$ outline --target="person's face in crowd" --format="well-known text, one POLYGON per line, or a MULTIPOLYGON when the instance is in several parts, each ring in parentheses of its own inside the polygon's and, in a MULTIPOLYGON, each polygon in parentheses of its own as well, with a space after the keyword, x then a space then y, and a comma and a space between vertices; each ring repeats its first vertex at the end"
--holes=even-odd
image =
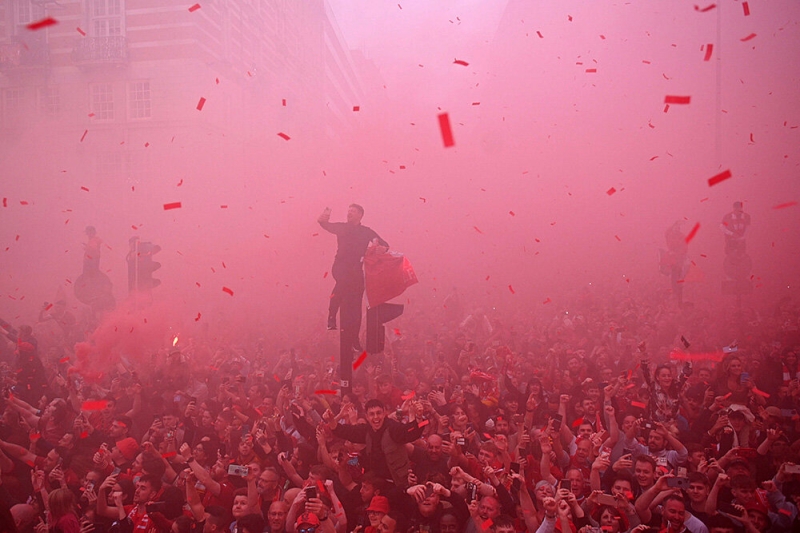
POLYGON ((166 428, 173 430, 175 430, 179 421, 178 417, 173 414, 165 414, 163 417, 163 423, 166 428))
POLYGON ((586 461, 590 458, 592 450, 592 443, 590 440, 582 439, 578 442, 575 455, 578 460, 582 461, 586 461))
POLYGON ((112 422, 109 428, 109 435, 112 439, 116 440, 120 440, 126 437, 128 429, 125 424, 120 421, 116 420, 112 422))
POLYGON ((211 412, 207 410, 202 410, 200 414, 200 425, 205 428, 211 428, 214 424, 214 420, 213 416, 211 412))
POLYGON ((762 532, 767 531, 768 523, 768 517, 764 514, 758 511, 750 510, 751 511, 746 511, 750 520, 757 531, 762 532))
POLYGON ((585 487, 585 482, 584 477, 580 470, 574 469, 568 471, 565 478, 570 480, 571 484, 571 490, 576 497, 580 499, 583 494, 585 487))
POLYGON ((627 498, 627 494, 632 492, 632 487, 630 481, 623 479, 616 479, 611 488, 611 494, 615 496, 621 495, 627 498))
POLYGON ((577 437, 584 439, 590 439, 593 433, 594 433, 592 425, 589 423, 583 423, 578 426, 577 437))
POLYGON ((58 440, 57 445, 69 449, 73 449, 75 442, 75 435, 72 433, 66 433, 58 440))
POLYGON ((214 462, 210 471, 210 475, 215 481, 219 481, 223 479, 227 474, 227 462, 225 458, 221 458, 214 462))
POLYGON ((143 462, 144 457, 143 453, 139 453, 135 458, 131 466, 131 471, 135 473, 142 472, 143 462))
MULTIPOLYGON (((601 370, 600 375, 602 382, 606 382, 607 383, 612 379, 613 375, 613 370, 610 368, 606 367, 601 370)), ((599 392, 599 387, 598 390, 599 392)))
POLYGON ((231 513, 234 519, 238 519, 248 514, 248 500, 247 495, 238 495, 234 497, 233 505, 231 513))
POLYGON ((484 496, 480 501, 478 507, 478 515, 484 522, 489 519, 493 519, 500 515, 500 504, 493 496, 484 496))
POLYGON ((92 470, 87 472, 82 483, 83 488, 87 489, 90 487, 94 488, 96 493, 102 480, 99 473, 92 470))
POLYGON ((439 524, 439 528, 441 533, 455 533, 458 531, 459 527, 457 519, 452 514, 448 514, 441 517, 439 524))
POLYGON ((372 484, 367 482, 362 482, 360 493, 361 499, 363 503, 369 503, 374 496, 378 494, 372 484))
POLYGON ((749 488, 731 488, 731 493, 740 505, 746 506, 754 501, 756 497, 755 489, 749 488))
POLYGON ((587 386, 586 392, 586 396, 596 403, 600 396, 600 389, 598 385, 594 383, 592 383, 587 386))
POLYGON ((737 358, 732 358, 729 363, 728 370, 728 378, 734 378, 738 379, 741 374, 743 370, 743 366, 741 360, 737 358))
POLYGON ((56 400, 52 400, 54 401, 49 402, 43 412, 43 417, 51 418, 55 415, 58 403, 60 403, 56 400))
POLYGON ((545 498, 552 497, 556 496, 554 490, 552 486, 548 484, 543 484, 536 488, 534 492, 537 501, 540 502, 544 501, 545 498))
POLYGON ((709 383, 711 379, 711 374, 710 370, 706 368, 703 368, 697 371, 697 378, 699 382, 705 383, 709 383))
POLYGON ((216 417, 214 424, 214 429, 219 433, 221 433, 225 431, 229 426, 228 422, 223 418, 219 416, 216 417))
POLYGON ((275 407, 275 403, 274 398, 269 396, 265 396, 261 402, 261 406, 262 406, 261 410, 266 416, 271 415, 274 411, 275 407))
POLYGON ((789 395, 789 388, 786 386, 779 386, 777 390, 777 396, 781 399, 787 398, 789 395))
POLYGON ((463 408, 457 407, 453 412, 453 416, 450 418, 454 428, 461 430, 465 429, 468 422, 468 418, 466 413, 463 408))
POLYGON ((510 526, 506 526, 494 527, 493 529, 494 533, 515 533, 515 529, 514 527, 509 525, 510 526))
POLYGON ((428 455, 430 460, 434 461, 438 461, 442 456, 442 438, 438 435, 434 434, 429 437, 427 441, 427 449, 428 455))
POLYGON ((671 499, 664 505, 662 519, 663 517, 664 524, 671 531, 677 532, 683 528, 685 516, 685 504, 680 501, 671 499))
POLYGON ((116 400, 108 400, 105 407, 102 411, 103 417, 107 419, 112 417, 115 413, 116 409, 116 400))
POLYGON ((672 384, 673 379, 672 372, 669 368, 662 368, 657 373, 656 380, 663 390, 669 389, 672 384))
POLYGON ((243 437, 240 441, 238 447, 238 452, 241 457, 247 457, 251 455, 253 451, 253 444, 252 440, 248 437, 243 437))
POLYGON ((395 533, 396 525, 396 520, 392 518, 388 515, 384 515, 379 524, 378 529, 378 533, 395 533))
POLYGON ((287 511, 288 511, 287 506, 284 502, 276 501, 271 504, 269 508, 267 517, 270 530, 273 533, 284 530, 286 521, 287 511))
POLYGON ((642 487, 651 487, 655 481, 655 470, 651 464, 647 462, 641 462, 637 461, 634 465, 634 475, 638 484, 642 487))
POLYGON ((537 382, 532 382, 529 389, 531 394, 533 394, 536 396, 540 395, 542 391, 541 384, 537 382))
POLYGON ((688 463, 695 468, 705 459, 704 451, 695 451, 690 453, 688 457, 688 463))
POLYGON ((390 394, 392 390, 392 386, 391 382, 387 381, 382 381, 378 383, 378 393, 385 396, 390 394))
POLYGON ((454 476, 451 480, 451 484, 450 488, 451 492, 455 493, 464 498, 468 497, 467 496, 466 482, 462 479, 464 478, 454 476))
POLYGON ((205 465, 208 458, 203 447, 199 443, 192 451, 193 456, 196 461, 203 465, 205 465))
POLYGON ((514 414, 518 412, 519 408, 519 401, 515 398, 508 398, 505 405, 506 411, 510 414, 514 414))
POLYGON ((438 494, 434 492, 429 496, 421 501, 418 505, 418 509, 421 515, 425 517, 429 517, 433 515, 436 511, 438 507, 440 502, 440 498, 438 494))
POLYGON ((266 470, 261 473, 258 479, 257 486, 258 492, 263 496, 270 496, 274 495, 278 487, 280 477, 274 472, 270 470, 266 470))
POLYGON ((729 416, 729 424, 736 432, 740 432, 745 426, 746 418, 742 415, 731 413, 729 416))
POLYGON ((352 385, 352 392, 354 396, 359 397, 366 393, 366 389, 364 383, 360 381, 355 381, 352 385))
POLYGON ((693 396, 686 396, 684 400, 687 408, 689 410, 692 412, 697 412, 700 407, 701 399, 693 396))
POLYGON ((632 415, 628 415, 623 418, 621 427, 622 431, 626 433, 626 435, 630 433, 635 431, 636 427, 636 422, 637 418, 632 415))
POLYGON ((581 367, 581 363, 579 359, 575 357, 568 359, 567 366, 567 370, 569 371, 569 375, 576 377, 579 375, 581 367))
POLYGON ((687 490, 687 493, 691 502, 698 505, 704 503, 707 499, 709 492, 709 488, 704 483, 700 482, 691 482, 687 490))
POLYGON ((126 460, 124 456, 117 446, 113 446, 110 452, 110 456, 112 460, 115 464, 123 464, 126 460))
POLYGON ((477 458, 479 463, 483 466, 489 466, 493 464, 495 460, 495 454, 490 451, 485 449, 480 449, 477 458))
POLYGON ((367 511, 366 513, 371 527, 377 528, 381 520, 386 514, 382 512, 373 510, 374 511, 367 511))
POLYGON ((371 428, 376 431, 382 427, 384 423, 385 419, 385 410, 381 407, 371 407, 366 413, 367 420, 371 428))
POLYGON ((253 472, 256 478, 257 480, 261 474, 262 470, 260 469, 262 469, 261 465, 257 462, 254 461, 249 463, 246 466, 248 467, 248 471, 253 472))
POLYGON ((618 515, 610 509, 605 509, 602 513, 600 517, 600 523, 601 529, 605 532, 618 533, 620 527, 618 515))
POLYGON ((597 405, 595 401, 590 398, 586 398, 581 401, 581 406, 583 410, 583 416, 588 418, 592 418, 596 416, 597 412, 597 405))
POLYGON ((778 439, 771 444, 770 451, 773 456, 777 458, 782 458, 786 456, 789 451, 789 446, 787 442, 782 439, 778 439))
POLYGON ((133 503, 137 505, 141 505, 146 503, 150 501, 156 495, 156 491, 155 491, 150 483, 146 481, 139 481, 136 485, 133 498, 133 503))
POLYGON ((52 448, 47 454, 45 460, 43 464, 43 468, 46 472, 50 472, 58 463, 60 457, 56 450, 52 448))
POLYGON ((656 431, 650 431, 648 438, 648 447, 651 453, 656 453, 661 451, 665 449, 666 444, 666 440, 662 434, 656 431))

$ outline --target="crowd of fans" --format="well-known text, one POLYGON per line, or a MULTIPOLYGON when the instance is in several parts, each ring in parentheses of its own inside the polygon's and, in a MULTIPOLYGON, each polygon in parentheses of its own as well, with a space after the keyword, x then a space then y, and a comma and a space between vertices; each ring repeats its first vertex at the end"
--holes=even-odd
POLYGON ((41 351, 31 328, 22 327, 8 347, 14 357, 3 364, 3 415, 0 427, 0 531, 83 532, 400 533, 569 533, 683 533, 784 533, 799 530, 800 470, 799 310, 784 300, 768 315, 737 315, 738 342, 711 328, 711 315, 686 303, 678 307, 668 299, 594 298, 586 293, 546 321, 463 312, 457 292, 449 296, 441 314, 412 313, 388 337, 386 354, 369 355, 356 372, 349 393, 341 393, 337 364, 329 351, 310 348, 282 351, 271 357, 253 345, 222 345, 206 338, 162 350, 139 360, 112 353, 100 372, 80 367, 68 342, 41 351))

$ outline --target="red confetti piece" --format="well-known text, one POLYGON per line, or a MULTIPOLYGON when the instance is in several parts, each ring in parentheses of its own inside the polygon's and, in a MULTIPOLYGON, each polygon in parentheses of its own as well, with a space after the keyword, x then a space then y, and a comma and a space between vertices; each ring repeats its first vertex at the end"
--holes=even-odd
POLYGON ((511 293, 511 294, 515 294, 515 292, 512 286, 512 284, 511 286, 509 283, 508 288, 511 293))
POLYGON ((699 12, 707 12, 715 8, 716 8, 716 4, 711 4, 705 8, 701 8, 695 4, 694 9, 699 12))
POLYGON ((711 59, 713 51, 713 45, 714 44, 710 43, 706 45, 706 49, 704 59, 704 61, 708 61, 711 59))
POLYGON ((467 66, 469 65, 469 63, 463 60, 461 60, 455 59, 453 63, 458 65, 467 66))
POLYGON ((550 303, 552 301, 549 297, 547 298, 543 301, 543 305, 546 304, 550 303))
POLYGON ((286 134, 282 132, 279 132, 277 135, 285 140, 290 140, 290 137, 286 134))
POLYGON ((543 38, 543 36, 540 31, 538 31, 536 32, 538 37, 541 38, 543 38))
POLYGON ((633 407, 644 409, 646 408, 646 404, 636 401, 631 401, 630 404, 633 407))
POLYGON ((82 36, 86 36, 86 34, 80 27, 76 27, 76 31, 82 35, 82 36))
POLYGON ((26 206, 24 205, 29 205, 29 202, 24 200, 22 200, 21 202, 20 200, 20 205, 26 206))
POLYGON ((182 185, 183 183, 183 179, 181 179, 177 185, 178 187, 182 185))
POLYGON ((315 394, 320 395, 335 395, 338 393, 334 390, 326 389, 320 389, 315 391, 315 394))
POLYGON ((743 6, 744 16, 748 16, 750 15, 750 11, 748 2, 743 2, 742 6, 742 8, 743 6))
POLYGON ((150 143, 148 142, 147 141, 144 145, 145 148, 149 147, 150 143))
POLYGON ((792 513, 789 509, 781 508, 777 510, 779 514, 783 514, 787 516, 791 516, 792 514, 792 513))
POLYGON ((700 226, 700 224, 698 221, 686 237, 685 241, 687 244, 693 239, 699 230, 700 226))
POLYGON ((490 528, 493 524, 493 520, 490 518, 489 518, 481 524, 481 528, 484 530, 486 530, 490 528))
POLYGON ((360 106, 353 106, 353 112, 357 112, 360 111, 360 106))
POLYGON ((88 133, 88 129, 84 131, 80 139, 80 142, 83 142, 85 138, 88 133))
POLYGON ((621 242, 621 238, 617 235, 614 235, 615 239, 621 242))
POLYGON ((426 203, 427 202, 426 198, 422 197, 420 197, 418 198, 424 202, 422 203, 426 203))
POLYGON ((719 183, 732 177, 731 170, 726 170, 708 179, 708 185, 713 186, 719 183))
POLYGON ((423 427, 429 424, 430 422, 430 420, 426 419, 419 421, 417 425, 419 427, 423 427))
POLYGON ((586 71, 584 72, 589 73, 596 73, 597 71, 597 69, 595 68, 588 68, 584 70, 586 71))
POLYGON ((59 358, 59 363, 63 364, 69 362, 71 357, 67 356, 60 359, 59 358))
POLYGON ((573 428, 577 428, 579 426, 584 422, 584 418, 578 418, 573 421, 571 425, 573 428))
POLYGON ((2 201, 3 207, 7 207, 7 199, 5 196, 2 201))
POLYGON ((47 17, 38 21, 27 24, 26 28, 33 31, 57 24, 58 22, 57 20, 51 17, 47 17))
POLYGON ((613 187, 612 187, 606 191, 607 195, 611 196, 612 195, 618 191, 613 187))
POLYGON ((223 286, 222 291, 225 292, 230 295, 233 296, 234 293, 233 292, 230 288, 226 287, 224 287, 223 286))
POLYGON ((745 42, 751 40, 757 36, 755 33, 752 33, 747 36, 739 40, 742 42, 745 42))
POLYGON ((323 279, 327 278, 328 274, 328 271, 326 271, 323 275, 323 279))
POLYGON ((89 192, 89 189, 87 187, 83 186, 81 186, 80 189, 84 191, 89 192))
MULTIPOLYGON (((46 311, 50 310, 53 306, 53 304, 49 304, 43 309, 46 311)), ((14 240, 18 240, 19 239, 19 235, 16 236, 18 237, 14 240)))
POLYGON ((164 210, 168 210, 180 208, 182 207, 181 202, 172 202, 174 203, 169 203, 163 204, 163 208, 164 210))
POLYGON ((444 146, 449 147, 454 146, 454 140, 450 124, 449 117, 447 113, 442 113, 438 115, 439 124, 444 146))
POLYGON ((287 101, 286 99, 282 99, 282 106, 284 106, 284 107, 288 104, 286 103, 287 101))
POLYGON ((473 106, 477 106, 480 105, 480 102, 473 102, 472 104, 473 106))
POLYGON ((363 351, 359 357, 353 364, 353 368, 354 370, 358 369, 367 357, 367 352, 363 351))
POLYGON ((796 201, 791 201, 781 204, 779 204, 773 207, 773 209, 782 209, 794 206, 795 206, 799 203, 796 201))
POLYGON ((100 400, 96 401, 86 401, 82 403, 81 409, 85 411, 99 411, 104 409, 107 407, 108 401, 104 400, 100 400))
POLYGON ((484 234, 483 233, 477 226, 473 226, 474 230, 480 234, 484 234))
POLYGON ((202 110, 206 101, 207 100, 203 97, 200 97, 200 98, 196 107, 197 110, 200 111, 202 110))
POLYGON ((220 208, 223 209, 227 209, 228 207, 228 205, 221 205, 220 208))
POLYGON ((515 215, 514 211, 509 211, 509 213, 511 216, 515 216, 515 215))
POLYGON ((177 453, 176 451, 169 451, 171 452, 166 452, 162 454, 161 453, 161 457, 165 459, 169 458, 174 457, 178 454, 177 453))
POLYGON ((201 319, 201 314, 199 311, 198 313, 194 320, 197 322, 198 321, 201 319))
POLYGON ((415 392, 413 389, 409 394, 401 396, 401 400, 405 401, 408 400, 409 400, 415 397, 415 392))
POLYGON ((193 12, 201 8, 200 4, 195 4, 188 8, 189 13, 190 12, 193 12))
POLYGON ((642 63, 650 65, 648 64, 651 64, 651 61, 647 60, 642 60, 642 63))
POLYGON ((663 103, 670 104, 689 104, 691 97, 689 96, 682 96, 666 95, 663 103))

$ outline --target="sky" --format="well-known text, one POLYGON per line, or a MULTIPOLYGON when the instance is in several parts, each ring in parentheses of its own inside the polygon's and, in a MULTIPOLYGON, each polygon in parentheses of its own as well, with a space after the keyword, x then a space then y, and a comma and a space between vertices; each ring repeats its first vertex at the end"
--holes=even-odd
MULTIPOLYGON (((299 135, 286 142, 272 133, 281 130, 280 119, 267 117, 268 143, 259 140, 237 147, 238 157, 181 176, 159 171, 161 160, 152 161, 153 174, 136 182, 147 194, 132 195, 128 181, 92 184, 90 196, 80 189, 83 169, 70 167, 67 174, 31 172, 25 163, 49 153, 44 139, 32 153, 2 152, 2 193, 11 203, 0 210, 0 315, 15 323, 35 321, 41 302, 54 300, 63 289, 75 314, 82 312, 70 285, 80 271, 84 225, 93 224, 106 244, 100 264, 112 280, 117 302, 126 300, 125 254, 131 233, 162 245, 158 275, 164 282, 153 295, 173 331, 251 323, 280 338, 324 322, 336 240, 314 222, 325 207, 332 207, 332 220, 342 221, 351 201, 365 206, 365 223, 411 260, 420 282, 402 297, 411 309, 436 307, 455 286, 474 304, 494 308, 499 315, 527 311, 532 318, 568 308, 575 294, 587 289, 616 294, 669 290, 669 281, 657 271, 666 229, 679 220, 685 235, 698 228, 688 247, 696 281, 686 284, 686 298, 716 310, 729 307, 733 300, 720 294, 725 246, 719 223, 734 201, 742 201, 753 222, 746 235, 755 289, 747 305, 765 305, 796 294, 800 269, 799 98, 800 3, 790 0, 721 1, 699 5, 684 1, 403 1, 328 0, 346 44, 374 63, 382 82, 367 84, 353 131, 317 146, 299 135), (455 145, 445 147, 438 116, 447 113, 455 145), (710 187, 708 179, 729 169, 732 178, 710 187), (179 201, 184 207, 164 212, 162 204, 179 201), (664 104, 668 97, 688 97, 688 103, 664 104)), ((213 140, 160 152, 164 165, 214 151, 230 132, 222 131, 213 140)), ((320 117, 292 110, 297 130, 320 117)), ((212 97, 203 112, 215 112, 212 97)), ((165 124, 160 139, 173 135, 165 124)))

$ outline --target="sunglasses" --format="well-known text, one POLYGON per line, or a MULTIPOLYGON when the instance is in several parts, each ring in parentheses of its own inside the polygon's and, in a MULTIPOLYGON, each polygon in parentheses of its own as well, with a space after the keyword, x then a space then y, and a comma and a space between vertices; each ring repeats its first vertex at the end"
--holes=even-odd
POLYGON ((314 526, 308 526, 310 527, 303 528, 299 528, 297 529, 298 533, 314 533, 318 527, 314 526))

